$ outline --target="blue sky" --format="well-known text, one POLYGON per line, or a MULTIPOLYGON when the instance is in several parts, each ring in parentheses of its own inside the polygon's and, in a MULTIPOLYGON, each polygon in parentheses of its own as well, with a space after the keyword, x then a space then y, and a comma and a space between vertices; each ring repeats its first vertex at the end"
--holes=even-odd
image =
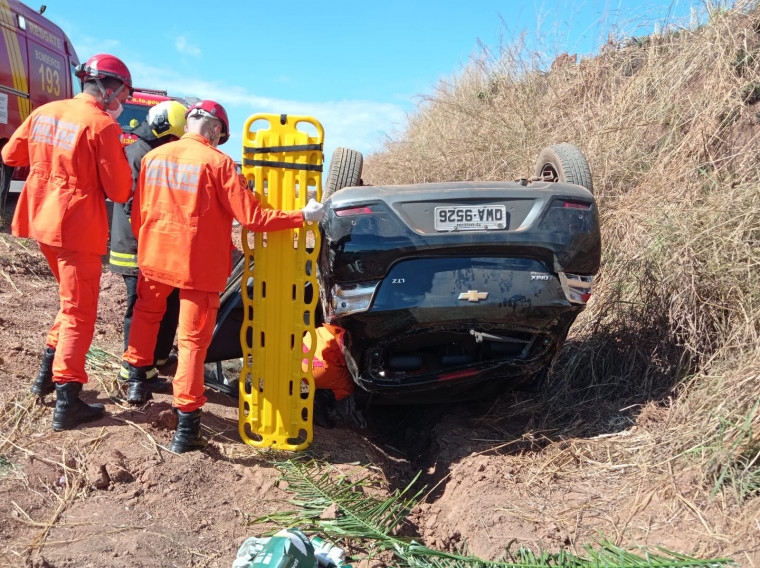
POLYGON ((499 44, 510 44, 524 31, 531 47, 550 56, 565 51, 582 55, 595 53, 609 31, 622 30, 631 36, 651 32, 657 20, 668 18, 688 23, 691 5, 702 6, 701 0, 669 1, 600 0, 596 1, 546 0, 526 2, 490 0, 421 2, 390 0, 379 2, 318 1, 256 2, 250 0, 122 2, 99 3, 80 0, 47 0, 46 16, 65 30, 82 60, 95 53, 109 52, 123 59, 132 72, 135 86, 168 90, 173 95, 214 99, 224 105, 230 115, 232 138, 220 148, 240 160, 243 123, 251 114, 268 113, 314 116, 324 127, 326 164, 334 148, 342 145, 368 153, 381 148, 383 139, 403 129, 406 117, 423 95, 432 93, 437 82, 455 74, 485 47, 498 54, 499 44))

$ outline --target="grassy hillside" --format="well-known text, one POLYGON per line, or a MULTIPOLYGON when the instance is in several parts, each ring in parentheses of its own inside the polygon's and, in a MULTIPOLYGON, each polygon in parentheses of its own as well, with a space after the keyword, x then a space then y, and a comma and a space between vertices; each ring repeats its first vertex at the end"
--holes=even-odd
POLYGON ((642 448, 636 436, 630 436, 625 455, 664 475, 674 467, 695 472, 706 497, 720 496, 746 511, 757 508, 756 494, 760 485, 760 280, 760 10, 753 4, 710 12, 708 22, 697 30, 680 30, 605 44, 595 58, 558 57, 549 67, 519 44, 502 50, 498 60, 485 58, 445 81, 410 115, 406 130, 379 153, 366 158, 364 181, 375 185, 444 180, 488 180, 530 177, 543 146, 566 141, 581 147, 590 162, 603 225, 603 263, 588 310, 576 324, 547 387, 542 412, 533 414, 534 429, 551 432, 553 437, 589 436, 643 426, 659 431, 657 441, 642 448))

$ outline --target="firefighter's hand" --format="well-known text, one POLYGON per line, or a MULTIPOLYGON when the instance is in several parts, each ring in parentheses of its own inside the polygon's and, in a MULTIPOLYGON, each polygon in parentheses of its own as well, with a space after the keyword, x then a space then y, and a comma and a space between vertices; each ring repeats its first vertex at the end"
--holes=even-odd
POLYGON ((319 222, 323 218, 324 214, 324 205, 318 202, 312 198, 302 210, 303 217, 305 222, 319 222))

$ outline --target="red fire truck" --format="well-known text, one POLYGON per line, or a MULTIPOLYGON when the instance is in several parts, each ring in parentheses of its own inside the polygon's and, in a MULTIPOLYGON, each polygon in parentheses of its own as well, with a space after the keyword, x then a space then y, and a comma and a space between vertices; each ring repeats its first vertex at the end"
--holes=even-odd
MULTIPOLYGON (((74 75, 74 69, 79 63, 78 57, 69 39, 61 29, 42 15, 44 7, 38 12, 16 0, 1 0, 0 5, 0 28, 4 41, 0 42, 0 147, 5 144, 16 129, 30 113, 33 108, 54 100, 69 98, 80 92, 80 82, 74 75)), ((28 173, 28 168, 11 168, 0 162, 0 203, 4 201, 9 189, 19 192, 28 173)))

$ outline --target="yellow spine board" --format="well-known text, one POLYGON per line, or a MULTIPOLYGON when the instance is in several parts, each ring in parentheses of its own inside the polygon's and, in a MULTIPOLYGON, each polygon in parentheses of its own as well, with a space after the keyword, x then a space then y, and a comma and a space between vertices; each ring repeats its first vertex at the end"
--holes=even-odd
MULTIPOLYGON (((250 247, 248 230, 242 229, 246 269, 242 281, 244 320, 241 329, 241 342, 244 356, 240 379, 239 412, 239 431, 243 440, 250 445, 290 450, 306 449, 313 439, 312 418, 314 387, 311 364, 315 344, 314 312, 319 296, 315 273, 320 241, 318 226, 306 224, 303 228, 253 234, 254 245, 250 247), (253 294, 249 295, 246 283, 253 277, 253 294), (310 299, 305 298, 307 282, 311 285, 310 299), (305 335, 310 349, 305 354, 303 347, 305 335)), ((311 117, 259 114, 249 117, 244 126, 242 171, 264 208, 291 210, 304 208, 310 194, 320 201, 322 189, 321 181, 323 129, 320 123, 311 117)))

